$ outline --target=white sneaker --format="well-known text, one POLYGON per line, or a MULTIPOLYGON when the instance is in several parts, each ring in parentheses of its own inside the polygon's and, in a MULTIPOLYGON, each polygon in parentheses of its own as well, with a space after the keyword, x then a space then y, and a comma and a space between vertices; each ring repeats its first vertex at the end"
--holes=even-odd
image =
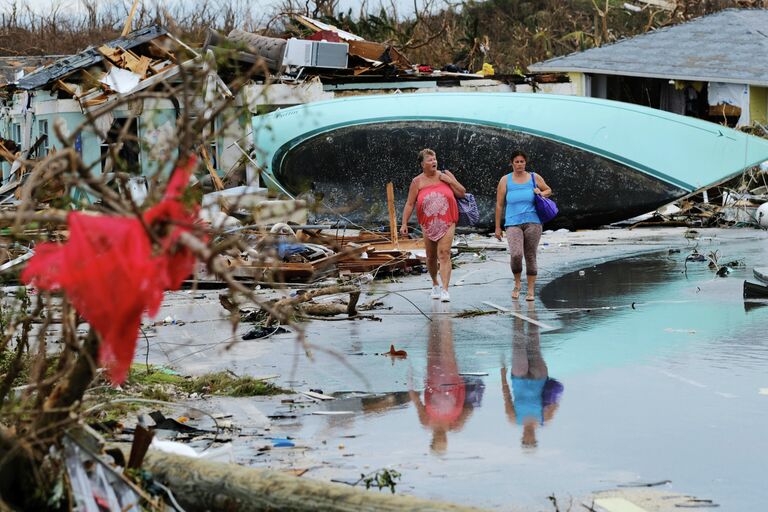
POLYGON ((440 299, 441 297, 441 290, 439 286, 433 286, 430 295, 431 299, 436 300, 440 299))
POLYGON ((443 302, 450 302, 450 296, 447 290, 442 290, 440 293, 440 301, 443 302))

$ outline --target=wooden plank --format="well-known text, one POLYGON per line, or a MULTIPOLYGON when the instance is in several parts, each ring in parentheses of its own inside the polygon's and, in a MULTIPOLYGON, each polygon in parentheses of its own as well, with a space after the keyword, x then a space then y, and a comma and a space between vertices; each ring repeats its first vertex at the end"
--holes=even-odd
POLYGON ((208 171, 212 179, 213 184, 216 191, 220 191, 224 189, 224 185, 223 182, 213 167, 207 149, 205 141, 204 143, 200 145, 200 153, 208 171))
POLYGON ((368 250, 370 250, 370 248, 366 246, 361 246, 353 248, 348 247, 330 256, 316 260, 310 263, 315 270, 320 270, 349 258, 356 262, 359 257, 359 255, 368 250))
POLYGON ((76 90, 72 88, 69 84, 67 84, 61 80, 56 80, 55 84, 59 88, 71 96, 76 96, 76 90))
POLYGON ((348 41, 349 48, 348 53, 351 55, 357 56, 374 61, 381 61, 387 46, 377 42, 367 41, 348 41))
POLYGON ((335 397, 311 391, 300 391, 301 394, 314 399, 323 400, 335 400, 335 397))
POLYGON ((139 75, 142 79, 146 78, 149 67, 152 61, 149 57, 145 56, 140 56, 135 60, 131 60, 126 63, 126 67, 133 72, 139 75))
POLYGON ((396 214, 395 215, 394 196, 393 183, 389 182, 386 186, 387 196, 387 201, 389 214, 390 228, 390 233, 392 242, 397 248, 398 244, 398 236, 396 214))
POLYGON ((709 116, 727 116, 736 117, 741 115, 742 108, 736 106, 724 104, 718 105, 709 105, 709 116))
POLYGON ((139 0, 134 0, 120 36, 124 37, 131 32, 132 21, 138 6, 139 0))
POLYGON ((516 312, 509 309, 495 304, 488 301, 484 301, 483 304, 487 305, 493 308, 521 319, 538 326, 544 329, 550 330, 554 329, 554 327, 524 315, 516 312))
POLYGON ((123 51, 118 48, 113 48, 107 45, 103 45, 96 50, 109 61, 119 66, 122 66, 123 60, 122 55, 123 51))

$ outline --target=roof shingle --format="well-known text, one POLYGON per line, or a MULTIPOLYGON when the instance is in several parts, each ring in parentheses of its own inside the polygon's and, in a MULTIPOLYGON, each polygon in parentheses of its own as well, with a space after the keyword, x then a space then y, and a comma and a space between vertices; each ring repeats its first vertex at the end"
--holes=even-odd
POLYGON ((533 64, 528 68, 534 72, 582 72, 617 75, 725 82, 768 86, 768 9, 728 9, 678 25, 664 28, 604 46, 533 64))

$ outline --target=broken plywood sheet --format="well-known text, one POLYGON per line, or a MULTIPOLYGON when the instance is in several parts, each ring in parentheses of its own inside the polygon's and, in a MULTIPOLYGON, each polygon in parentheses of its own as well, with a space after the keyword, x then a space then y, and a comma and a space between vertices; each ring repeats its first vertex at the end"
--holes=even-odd
POLYGON ((393 47, 380 44, 382 43, 360 40, 362 41, 349 41, 349 54, 358 57, 379 63, 387 60, 401 68, 408 68, 412 65, 402 54, 393 47), (384 55, 388 52, 388 59, 384 55))

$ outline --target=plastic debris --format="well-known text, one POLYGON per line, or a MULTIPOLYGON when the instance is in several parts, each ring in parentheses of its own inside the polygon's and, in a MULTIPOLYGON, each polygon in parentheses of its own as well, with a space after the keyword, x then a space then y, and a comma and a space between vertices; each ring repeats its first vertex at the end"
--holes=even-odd
POLYGON ((273 444, 273 447, 279 448, 280 447, 295 447, 295 443, 292 441, 286 438, 272 438, 271 440, 273 444))
POLYGON ((396 350, 393 344, 390 347, 390 348, 389 352, 384 353, 383 355, 387 355, 394 358, 407 358, 407 352, 404 350, 396 350))

